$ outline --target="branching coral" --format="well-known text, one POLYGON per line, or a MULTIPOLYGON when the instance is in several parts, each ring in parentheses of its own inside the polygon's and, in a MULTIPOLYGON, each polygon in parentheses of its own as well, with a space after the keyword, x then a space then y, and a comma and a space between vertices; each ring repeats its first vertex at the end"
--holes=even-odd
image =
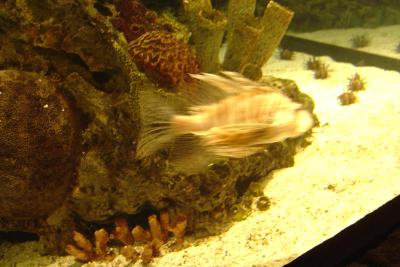
POLYGON ((94 235, 95 237, 95 245, 90 241, 82 234, 76 231, 73 232, 73 239, 76 245, 67 245, 66 249, 65 249, 67 253, 74 256, 77 260, 85 262, 96 260, 111 260, 115 257, 111 252, 107 250, 107 244, 109 240, 109 235, 104 228, 99 230, 95 231, 94 235))
POLYGON ((173 223, 170 222, 170 217, 169 213, 164 211, 160 215, 158 219, 156 215, 148 216, 149 231, 138 225, 130 231, 128 223, 125 218, 117 218, 115 221, 115 229, 111 235, 104 229, 97 230, 94 234, 94 244, 79 232, 73 231, 73 238, 75 245, 67 245, 66 250, 67 253, 74 256, 77 260, 85 262, 99 260, 104 260, 108 261, 114 259, 117 252, 107 247, 109 240, 116 240, 120 242, 125 246, 119 250, 119 254, 134 262, 140 258, 144 263, 149 263, 153 258, 159 254, 160 247, 168 241, 168 233, 173 233, 177 247, 181 247, 184 240, 184 236, 187 224, 187 217, 181 214, 177 216, 173 223), (139 248, 140 243, 145 245, 139 248))
POLYGON ((191 49, 185 44, 175 38, 173 34, 156 31, 151 31, 144 34, 129 44, 129 51, 139 69, 145 73, 151 79, 160 85, 171 88, 179 86, 181 83, 190 80, 189 73, 199 73, 199 67, 195 56, 191 49))

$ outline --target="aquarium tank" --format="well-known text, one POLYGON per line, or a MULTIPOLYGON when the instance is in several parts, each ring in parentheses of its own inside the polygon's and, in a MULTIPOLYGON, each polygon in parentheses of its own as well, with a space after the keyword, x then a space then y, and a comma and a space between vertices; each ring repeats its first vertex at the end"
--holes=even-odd
POLYGON ((372 1, 314 0, 167 0, 2 0, 0 7, 0 266, 284 266, 400 194, 400 41, 400 2, 393 0, 372 1))

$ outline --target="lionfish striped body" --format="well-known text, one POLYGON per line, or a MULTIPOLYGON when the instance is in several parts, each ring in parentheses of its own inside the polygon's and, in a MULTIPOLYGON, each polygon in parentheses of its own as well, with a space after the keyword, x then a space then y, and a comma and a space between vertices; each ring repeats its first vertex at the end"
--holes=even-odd
POLYGON ((188 107, 189 113, 185 115, 174 114, 168 111, 170 117, 162 122, 158 119, 157 127, 152 127, 153 123, 144 121, 145 125, 141 140, 139 141, 137 154, 140 159, 154 153, 176 137, 189 134, 195 136, 199 141, 199 147, 203 147, 201 153, 207 153, 207 161, 212 161, 212 157, 227 157, 242 158, 263 150, 267 144, 281 141, 287 138, 299 136, 310 129, 313 124, 313 119, 308 111, 301 109, 301 105, 294 102, 278 90, 247 79, 239 74, 231 72, 223 72, 222 75, 206 74, 191 75, 200 81, 199 92, 204 95, 199 99, 207 99, 202 103, 188 107))

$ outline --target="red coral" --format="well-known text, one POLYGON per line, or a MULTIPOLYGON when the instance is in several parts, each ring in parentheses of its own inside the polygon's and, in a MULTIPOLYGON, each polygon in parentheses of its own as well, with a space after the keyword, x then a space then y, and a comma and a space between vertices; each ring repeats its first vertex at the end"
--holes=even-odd
POLYGON ((137 38, 154 27, 157 17, 156 13, 147 9, 139 0, 123 0, 116 6, 119 13, 119 16, 111 20, 112 24, 120 31, 124 33, 126 39, 129 42, 137 38))
POLYGON ((151 31, 144 34, 129 44, 129 50, 138 68, 142 71, 152 80, 158 84, 170 88, 175 88, 182 84, 182 82, 191 80, 190 79, 189 73, 199 73, 199 66, 196 58, 193 52, 186 44, 175 38, 173 34, 157 31, 151 31))

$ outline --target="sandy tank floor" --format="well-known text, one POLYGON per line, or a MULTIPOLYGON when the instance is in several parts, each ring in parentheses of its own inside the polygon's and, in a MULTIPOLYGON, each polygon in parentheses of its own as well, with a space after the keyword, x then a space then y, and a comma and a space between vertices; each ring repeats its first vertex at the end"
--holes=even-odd
MULTIPOLYGON (((305 62, 310 56, 297 52, 293 61, 280 60, 277 53, 268 63, 263 70, 265 74, 295 80, 302 91, 310 95, 315 101, 315 111, 320 120, 321 126, 313 130, 312 144, 296 155, 294 167, 275 171, 261 181, 265 186, 264 193, 271 199, 271 207, 266 211, 255 211, 246 219, 235 224, 225 233, 195 241, 186 248, 180 251, 169 253, 153 260, 149 266, 216 266, 282 266, 400 194, 400 73, 372 67, 356 67, 350 64, 335 62, 328 57, 320 58, 328 63, 331 69, 330 77, 325 80, 315 80, 312 71, 305 69, 305 62), (366 79, 368 89, 358 93, 359 102, 348 106, 341 106, 336 98, 347 86, 348 78, 357 72, 366 79)), ((371 45, 361 50, 383 53, 400 58, 400 54, 392 52, 400 41, 400 26, 392 26, 373 30, 357 29, 321 31, 296 35, 346 46, 350 45, 349 39, 356 34, 368 33, 371 38, 371 45)), ((76 266, 72 257, 45 257, 38 254, 38 244, 34 242, 15 244, 0 241, 0 266, 76 266)), ((84 266, 142 266, 140 262, 130 265, 122 256, 117 258, 111 263, 89 263, 84 266)))

